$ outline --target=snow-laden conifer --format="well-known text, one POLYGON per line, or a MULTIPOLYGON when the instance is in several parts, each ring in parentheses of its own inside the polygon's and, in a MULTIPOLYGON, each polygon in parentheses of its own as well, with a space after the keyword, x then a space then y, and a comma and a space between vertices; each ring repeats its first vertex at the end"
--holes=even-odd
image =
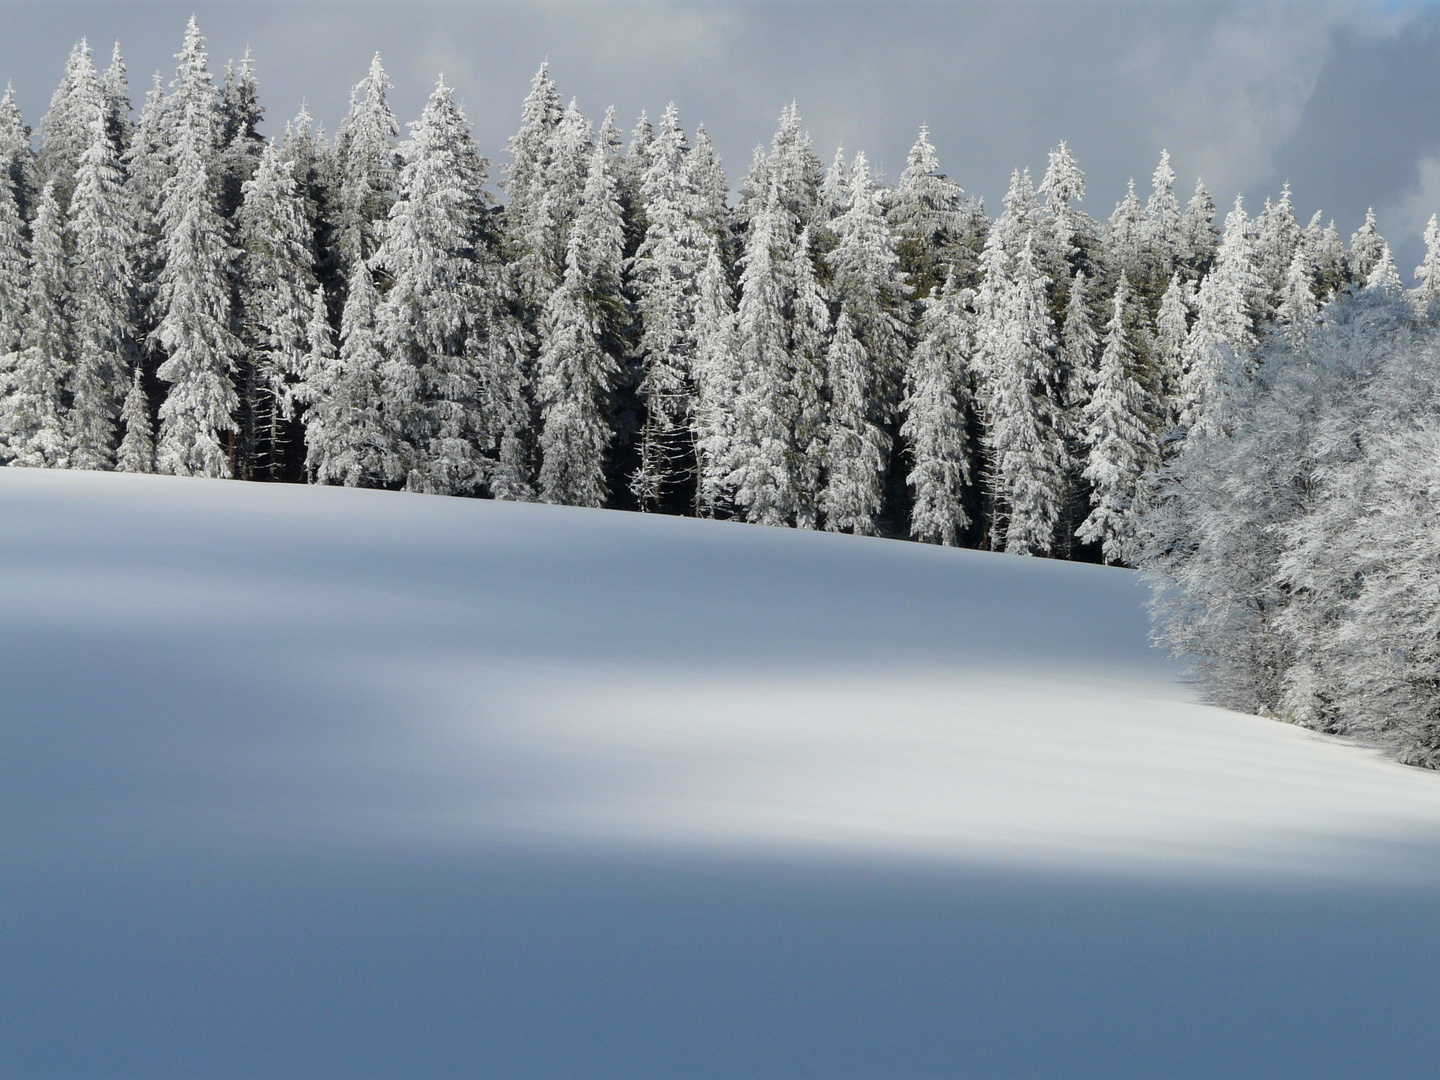
POLYGON ((1129 306, 1134 302, 1127 278, 1122 273, 1112 303, 1095 391, 1085 409, 1087 457, 1083 477, 1091 483, 1093 508, 1075 535, 1083 542, 1100 544, 1105 562, 1133 564, 1138 553, 1130 516, 1142 474, 1158 463, 1158 450, 1149 417, 1152 410, 1138 372, 1140 357, 1131 339, 1129 306))
POLYGON ((0 102, 0 380, 13 362, 12 354, 18 349, 21 331, 24 324, 24 302, 28 271, 19 168, 7 168, 5 134, 6 104, 14 105, 9 93, 0 102))
POLYGON ((1072 434, 1079 431, 1078 414, 1090 397, 1096 382, 1099 341, 1094 326, 1091 310, 1093 285, 1083 271, 1077 271, 1071 283, 1058 343, 1056 362, 1056 384, 1059 389, 1057 403, 1067 417, 1067 424, 1072 434))
POLYGON ((1190 279, 1197 279, 1208 273, 1218 248, 1220 233, 1215 221, 1217 207, 1211 195, 1204 185, 1203 180, 1197 177, 1195 188, 1182 216, 1180 231, 1182 244, 1181 260, 1190 279))
POLYGON ((1196 304, 1197 314, 1186 348, 1186 375, 1183 389, 1182 421, 1191 428, 1203 422, 1229 356, 1247 357, 1256 344, 1254 313, 1264 304, 1265 284, 1257 269, 1248 218, 1238 195, 1233 210, 1227 215, 1223 238, 1214 260, 1213 268, 1199 286, 1196 304))
POLYGON ((964 193, 960 186, 939 171, 939 159, 929 137, 928 127, 922 126, 918 137, 908 154, 906 167, 889 199, 887 218, 900 258, 900 266, 918 300, 930 295, 931 291, 943 284, 958 254, 955 250, 962 232, 961 215, 964 193))
POLYGON ((64 216, 56 198, 53 180, 43 188, 32 225, 31 261, 25 295, 25 312, 18 356, 7 376, 0 426, 10 464, 31 467, 60 468, 69 464, 69 446, 66 411, 62 396, 71 371, 71 330, 69 322, 69 267, 64 234, 64 216))
POLYGON ((731 448, 732 471, 728 479, 736 502, 748 521, 772 525, 790 524, 796 516, 798 499, 791 471, 795 412, 786 320, 789 269, 793 256, 795 222, 780 198, 778 175, 771 173, 769 198, 751 217, 742 260, 737 325, 740 379, 734 404, 735 428, 731 448))
POLYGON ((219 152, 218 169, 222 186, 221 203, 222 213, 229 219, 237 213, 243 199, 243 186, 256 172, 267 141, 257 132, 266 110, 260 103, 252 56, 248 47, 238 67, 234 63, 227 64, 219 108, 219 152))
POLYGON ((1054 256, 1055 265, 1050 272, 1057 273, 1079 253, 1077 241, 1084 228, 1083 217, 1073 204, 1083 201, 1085 190, 1085 180, 1076 158, 1066 143, 1062 141, 1059 146, 1049 152, 1046 171, 1037 193, 1043 197, 1046 221, 1050 242, 1047 246, 1054 256))
POLYGON ((805 530, 819 527, 821 487, 826 451, 827 404, 825 400, 826 370, 826 350, 831 330, 830 301, 818 278, 813 247, 814 229, 803 228, 794 246, 788 277, 791 282, 789 336, 789 351, 791 374, 791 395, 794 410, 791 432, 792 455, 790 469, 796 500, 796 526, 805 530))
POLYGON ((380 245, 385 222, 396 195, 400 162, 397 147, 400 126, 388 102, 388 92, 393 89, 378 52, 373 56, 368 73, 352 90, 349 110, 337 136, 336 156, 340 180, 337 248, 347 276, 355 271, 359 262, 371 258, 380 245))
POLYGON ((31 145, 31 132, 15 100, 13 86, 8 83, 5 92, 0 98, 0 182, 7 182, 22 220, 30 220, 31 204, 36 193, 34 155, 31 145))
POLYGON ((62 211, 67 211, 81 157, 89 146, 91 126, 94 116, 105 114, 105 101, 100 79, 95 69, 87 41, 81 39, 73 48, 68 58, 62 79, 52 96, 49 108, 41 121, 41 143, 36 160, 40 184, 53 183, 55 197, 62 211))
POLYGON ((1047 309, 1046 280, 1039 268, 1032 245, 1027 241, 1014 261, 1014 268, 1000 303, 989 360, 986 442, 996 506, 992 530, 992 546, 1016 554, 1049 554, 1054 544, 1056 527, 1065 502, 1067 460, 1060 412, 1054 399, 1053 371, 1054 331, 1047 309))
POLYGON ((1152 189, 1146 203, 1144 221, 1141 231, 1146 264, 1158 291, 1160 281, 1168 282, 1184 254, 1185 242, 1182 211, 1174 191, 1175 173, 1167 150, 1163 149, 1152 178, 1152 189))
POLYGON ((522 107, 521 128, 506 145, 511 160, 506 168, 505 245, 507 258, 514 266, 522 302, 538 310, 556 284, 564 268, 555 265, 553 229, 546 220, 551 208, 546 206, 545 195, 549 184, 556 132, 564 115, 564 106, 546 62, 536 71, 522 107))
POLYGON ((838 242, 826 256, 833 299, 851 316, 851 329, 864 348, 874 372, 874 422, 884 427, 898 403, 905 356, 909 287, 902 272, 894 238, 884 217, 879 186, 873 181, 865 154, 859 153, 852 163, 847 210, 831 224, 838 242))
POLYGON ((143 373, 138 365, 130 374, 128 389, 121 408, 120 418, 124 433, 116 453, 115 467, 117 471, 135 473, 151 473, 155 471, 155 448, 150 403, 144 387, 143 373))
POLYGON ((544 501, 599 508, 606 501, 605 461, 614 431, 608 413, 608 397, 620 369, 616 328, 624 312, 619 274, 624 238, 620 206, 603 145, 592 148, 585 184, 567 245, 564 278, 546 303, 536 396, 541 412, 539 491, 544 501))
POLYGON ((338 354, 315 366, 308 386, 313 400, 304 415, 307 472, 312 482, 357 487, 380 486, 398 479, 404 474, 386 422, 383 373, 385 361, 376 332, 377 311, 381 302, 367 263, 360 261, 355 264, 342 314, 338 354))
POLYGON ((644 239, 648 224, 642 190, 644 178, 652 163, 655 132, 646 112, 642 110, 630 134, 630 140, 625 153, 615 161, 615 171, 626 230, 626 258, 632 257, 644 239))
POLYGON ((962 501, 971 477, 965 422, 969 411, 969 360, 972 344, 970 313, 966 305, 970 292, 957 287, 953 273, 923 304, 917 342, 907 365, 901 434, 910 452, 912 467, 906 481, 914 493, 909 534, 916 539, 955 547, 970 522, 962 501))
POLYGON ((1283 186, 1280 199, 1273 203, 1267 199, 1264 210, 1255 223, 1257 234, 1255 245, 1257 268, 1267 290, 1264 315, 1269 316, 1278 306, 1291 263, 1302 240, 1302 232, 1293 212, 1289 183, 1283 186))
POLYGON ((734 406, 740 383, 739 350, 731 288, 717 242, 713 238, 701 278, 696 314, 696 350, 694 367, 696 398, 693 421, 697 461, 696 512, 701 517, 714 517, 730 503, 733 495, 728 482, 734 433, 734 406))
POLYGON ((792 101, 782 112, 777 130, 772 140, 769 162, 770 179, 775 186, 781 206, 791 217, 801 229, 813 219, 819 190, 823 177, 823 164, 814 151, 809 133, 803 128, 797 101, 792 101))
POLYGON ((110 64, 100 76, 100 85, 104 106, 106 130, 118 158, 122 159, 130 145, 134 129, 129 91, 128 74, 119 42, 113 44, 110 64))
POLYGON ((1137 196, 1133 178, 1128 183, 1126 194, 1116 207, 1108 221, 1105 240, 1109 263, 1114 272, 1138 280, 1144 280, 1147 268, 1147 220, 1144 209, 1137 196))
POLYGON ((1194 305, 1194 284, 1176 270, 1162 296, 1156 319, 1154 362, 1161 395, 1159 414, 1163 425, 1167 427, 1178 423, 1185 370, 1186 346, 1190 331, 1190 315, 1194 305))
POLYGON ((114 462, 116 416, 133 383, 136 359, 132 262, 129 255, 135 239, 129 202, 115 148, 102 112, 92 118, 91 144, 82 156, 70 207, 70 230, 73 246, 71 289, 75 358, 70 388, 72 403, 69 419, 72 468, 108 469, 114 462))
POLYGON ((316 282, 313 266, 312 239, 290 161, 283 160, 278 145, 267 142, 254 176, 243 184, 243 202, 237 215, 237 236, 240 247, 242 372, 245 392, 246 439, 246 471, 279 479, 292 433, 297 391, 302 395, 310 346, 307 330, 316 282))
POLYGON ((1044 224, 1041 210, 1029 170, 1013 170, 1006 193, 1002 201, 1004 210, 990 227, 987 244, 1004 252, 1008 258, 1014 259, 1028 242, 1034 250, 1034 233, 1044 224))
POLYGON ((1337 297, 1346 289, 1348 282, 1348 261, 1344 243, 1333 219, 1322 229, 1319 225, 1318 211, 1307 230, 1307 255, 1314 270, 1316 298, 1327 303, 1337 297))
POLYGON ((214 157, 220 151, 222 133, 219 106, 203 35, 193 14, 187 24, 181 50, 175 57, 179 61, 165 108, 168 118, 166 136, 169 145, 172 175, 182 154, 195 154, 208 175, 214 172, 214 157))
POLYGON ((476 151, 467 120, 442 79, 415 125, 400 179, 401 195, 393 207, 376 263, 392 281, 378 316, 378 329, 387 355, 385 400, 394 435, 396 455, 404 462, 407 489, 423 492, 457 494, 473 492, 486 482, 497 497, 524 497, 526 480, 523 440, 529 416, 524 393, 523 342, 516 327, 502 320, 508 301, 489 229, 487 163, 476 151))
POLYGON ((695 145, 692 151, 690 168, 694 176, 699 200, 699 209, 702 226, 709 235, 723 242, 727 237, 730 216, 728 204, 729 184, 721 159, 706 128, 702 124, 697 125, 695 145))
POLYGON ((640 322, 638 390, 645 409, 640 434, 640 462, 632 477, 630 487, 643 508, 655 508, 681 473, 686 423, 691 407, 691 367, 695 346, 695 313, 700 275, 708 256, 709 241, 698 222, 699 191, 687 164, 688 146, 673 102, 663 114, 660 131, 649 150, 650 163, 640 187, 648 226, 633 261, 632 277, 640 322))
POLYGON ((1379 231, 1373 208, 1368 208, 1363 224, 1351 237, 1347 259, 1351 280, 1357 290, 1369 284, 1375 266, 1380 262, 1386 243, 1379 231))
POLYGON ((156 446, 157 468, 161 473, 223 477, 233 475, 231 452, 238 400, 231 380, 238 343, 231 332, 232 250, 226 239, 226 225, 219 211, 207 162, 214 160, 215 105, 213 95, 186 96, 186 110, 178 119, 173 176, 165 183, 159 215, 159 252, 163 265, 157 282, 156 309, 160 316, 153 337, 166 355, 156 374, 169 385, 159 411, 160 424, 156 446))
POLYGON ((823 225, 837 217, 847 208, 850 170, 845 160, 843 146, 838 146, 830 165, 825 171, 818 194, 817 217, 817 224, 823 225))
POLYGON ((1382 243, 1380 254, 1363 286, 1366 290, 1379 291, 1392 298, 1399 295, 1403 290, 1403 283, 1395 263, 1388 243, 1382 243))
POLYGON ((874 533, 875 517, 883 503, 883 491, 891 450, 890 424, 899 405, 907 346, 905 341, 908 292, 895 247, 865 155, 860 152, 852 163, 847 209, 832 224, 837 244, 826 256, 833 299, 839 306, 846 331, 842 335, 839 320, 826 362, 831 405, 827 460, 829 479, 823 501, 827 529, 874 533))
POLYGON ((870 356, 855 332, 854 323, 848 311, 841 309, 826 357, 829 404, 826 447, 827 482, 821 500, 825 529, 869 535, 876 531, 875 520, 883 505, 883 485, 891 448, 889 435, 872 420, 877 389, 870 356))
POLYGON ((1306 249, 1302 246, 1297 246, 1286 273, 1276 314, 1276 321, 1289 341, 1298 344, 1303 342, 1315 326, 1319 305, 1315 297, 1312 283, 1314 275, 1306 249))
POLYGON ((1440 215, 1432 214, 1424 231, 1425 255, 1423 261, 1414 271, 1418 284, 1414 292, 1418 307, 1425 312, 1440 296, 1440 215))
POLYGON ((340 183, 334 150, 322 127, 312 117, 307 106, 303 104, 296 116, 286 124, 280 145, 281 159, 289 165, 301 201, 316 274, 320 281, 341 288, 336 278, 341 262, 340 254, 336 248, 338 206, 340 183))

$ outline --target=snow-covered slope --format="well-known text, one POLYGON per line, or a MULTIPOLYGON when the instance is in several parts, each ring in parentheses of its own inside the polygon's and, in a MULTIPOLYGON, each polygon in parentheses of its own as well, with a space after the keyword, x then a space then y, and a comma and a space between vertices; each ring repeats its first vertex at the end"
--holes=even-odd
POLYGON ((1434 980, 1396 974, 1440 953, 1429 910, 1440 887, 1440 776, 1401 768, 1375 752, 1199 704, 1172 664, 1145 643, 1144 589, 1129 572, 889 542, 614 513, 339 490, 0 469, 0 860, 0 1075, 890 1076, 1155 1074, 1337 1075, 1404 1047, 1314 1022, 1301 1002, 1366 989, 1365 1008, 1417 1019, 1435 1004, 1434 980), (1207 1037, 1180 1020, 1209 1023, 1263 988, 1266 1002, 1207 1037), (1380 941, 1342 956, 1378 910, 1388 911, 1380 941), (1261 1023, 1273 990, 1297 1013, 1261 1023))

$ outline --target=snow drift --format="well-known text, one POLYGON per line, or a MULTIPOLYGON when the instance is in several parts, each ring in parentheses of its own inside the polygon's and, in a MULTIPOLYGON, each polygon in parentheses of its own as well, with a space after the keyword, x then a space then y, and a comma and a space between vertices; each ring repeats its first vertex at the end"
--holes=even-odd
POLYGON ((892 542, 639 515, 332 489, 5 469, 0 476, 0 1073, 7 1075, 864 1076, 1153 1074, 1328 1075, 1410 1068, 1402 1040, 1323 1023, 1313 1003, 1365 989, 1358 1017, 1420 1025, 1435 1007, 1433 903, 1440 880, 1440 776, 1402 768, 1378 752, 1197 703, 1173 664, 1147 645, 1143 586, 1126 571, 892 542))

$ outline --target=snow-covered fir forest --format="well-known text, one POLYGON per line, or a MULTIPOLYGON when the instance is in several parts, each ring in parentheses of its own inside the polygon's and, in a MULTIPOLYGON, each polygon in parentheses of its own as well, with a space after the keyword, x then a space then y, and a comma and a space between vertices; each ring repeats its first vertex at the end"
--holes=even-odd
POLYGON ((8 92, 0 109, 0 457, 6 464, 349 485, 704 516, 1151 567, 1162 576, 1166 639, 1195 656, 1221 701, 1328 729, 1400 737, 1414 761, 1434 762, 1440 734, 1432 703, 1440 672, 1432 513, 1439 500, 1432 303, 1440 293, 1440 227, 1432 217, 1416 287, 1408 291, 1371 214, 1346 243, 1333 222, 1296 220, 1288 186, 1251 215, 1238 197, 1223 215, 1200 180, 1185 198, 1164 152, 1142 197, 1133 182, 1104 222, 1084 211, 1085 175, 1063 142, 1039 176, 1016 169, 996 218, 945 173, 923 127, 893 187, 858 152, 820 159, 793 104, 739 179, 737 196, 703 126, 688 134, 674 105, 623 132, 612 109, 596 125, 539 69, 497 178, 443 79, 404 138, 377 55, 333 141, 302 111, 270 140, 250 57, 215 75, 193 18, 168 85, 158 75, 135 109, 119 47, 102 71, 83 40, 74 49, 35 138, 8 92))

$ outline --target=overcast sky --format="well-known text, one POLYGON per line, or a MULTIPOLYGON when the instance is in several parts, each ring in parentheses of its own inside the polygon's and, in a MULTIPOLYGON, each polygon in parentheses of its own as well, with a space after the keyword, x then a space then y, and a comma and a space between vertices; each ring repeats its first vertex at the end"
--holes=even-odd
POLYGON ((373 51, 379 50, 397 88, 392 100, 403 121, 413 120, 439 71, 458 89, 482 148, 498 165, 533 70, 548 56, 559 87, 597 121, 613 102, 627 130, 642 107, 655 116, 673 98, 688 130, 703 121, 716 141, 734 183, 757 141, 768 140, 783 102, 795 97, 824 160, 838 145, 863 150, 893 179, 920 123, 929 123, 945 169, 996 211, 1012 167, 1027 165, 1039 176, 1049 147, 1067 139, 1088 175, 1088 211, 1106 217, 1133 175, 1143 194, 1162 146, 1170 149, 1184 198, 1200 173, 1224 208, 1239 191, 1252 212, 1288 178, 1302 219, 1321 209, 1349 235, 1372 204, 1406 274, 1419 257, 1418 231, 1440 204, 1440 12, 1433 7, 1351 2, 1272 3, 1128 2, 1003 3, 929 2, 543 3, 309 0, 274 2, 0 0, 0 79, 12 79, 28 121, 37 125, 72 42, 83 34, 102 55, 120 39, 138 102, 157 67, 169 78, 186 17, 196 11, 217 69, 249 45, 254 51, 272 134, 303 100, 332 132, 373 51))

